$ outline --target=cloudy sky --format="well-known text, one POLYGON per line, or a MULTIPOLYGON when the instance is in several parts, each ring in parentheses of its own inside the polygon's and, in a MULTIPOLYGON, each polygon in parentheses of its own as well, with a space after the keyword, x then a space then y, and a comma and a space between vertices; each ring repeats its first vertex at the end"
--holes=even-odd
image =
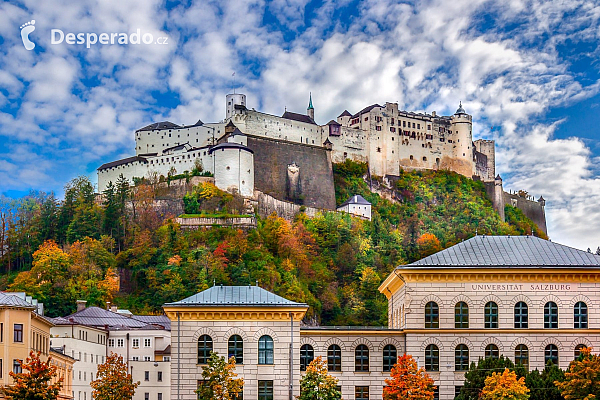
POLYGON ((555 241, 583 249, 600 247, 600 3, 586 0, 536 1, 432 0, 405 2, 386 0, 351 1, 283 0, 184 1, 132 0, 20 0, 0 3, 0 194, 17 197, 33 189, 61 193, 65 181, 84 173, 95 180, 95 169, 103 163, 134 154, 133 130, 154 121, 167 120, 180 124, 220 121, 225 114, 225 95, 234 85, 248 96, 248 107, 280 115, 285 108, 299 112, 306 110, 308 93, 312 92, 318 123, 325 123, 345 109, 354 112, 375 102, 398 102, 401 109, 453 114, 460 100, 474 119, 474 138, 496 139, 497 168, 507 189, 521 189, 546 198, 550 237, 555 241), (153 44, 83 44, 51 43, 52 28, 67 33, 151 33, 153 44), (30 52, 23 45, 20 26, 35 19, 35 30, 28 35, 36 47, 30 52), (157 38, 168 38, 165 44, 155 44, 157 38))

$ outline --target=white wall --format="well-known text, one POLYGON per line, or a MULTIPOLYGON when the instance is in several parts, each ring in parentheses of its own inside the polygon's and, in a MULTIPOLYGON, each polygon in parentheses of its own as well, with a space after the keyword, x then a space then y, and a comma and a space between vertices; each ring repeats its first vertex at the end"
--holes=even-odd
POLYGON ((215 185, 222 190, 233 192, 238 191, 242 196, 249 197, 253 196, 254 192, 254 157, 251 152, 237 148, 223 148, 215 150, 213 154, 215 161, 215 185))

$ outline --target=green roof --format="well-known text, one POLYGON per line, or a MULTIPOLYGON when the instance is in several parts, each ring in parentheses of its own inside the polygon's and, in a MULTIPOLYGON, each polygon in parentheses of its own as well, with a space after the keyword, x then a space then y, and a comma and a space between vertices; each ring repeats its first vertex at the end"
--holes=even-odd
POLYGON ((309 104, 308 109, 314 109, 312 102, 312 95, 310 92, 309 99, 309 104))
POLYGON ((270 306, 293 307, 308 307, 308 304, 294 302, 270 292, 257 286, 215 286, 177 302, 168 303, 164 306, 270 306))

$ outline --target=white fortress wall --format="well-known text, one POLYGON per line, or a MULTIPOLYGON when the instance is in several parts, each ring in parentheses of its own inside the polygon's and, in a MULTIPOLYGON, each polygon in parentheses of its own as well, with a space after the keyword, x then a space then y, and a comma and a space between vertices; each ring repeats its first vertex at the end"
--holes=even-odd
POLYGON ((186 143, 194 147, 201 147, 213 144, 213 136, 215 140, 223 134, 224 130, 224 123, 211 123, 203 125, 164 129, 144 130, 139 130, 135 132, 136 146, 136 155, 142 155, 156 153, 161 154, 162 151, 171 147, 186 143))

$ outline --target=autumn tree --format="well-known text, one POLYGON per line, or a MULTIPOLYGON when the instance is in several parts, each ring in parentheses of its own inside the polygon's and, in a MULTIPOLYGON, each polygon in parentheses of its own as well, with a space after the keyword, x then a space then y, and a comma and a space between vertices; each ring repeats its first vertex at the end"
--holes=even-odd
POLYGON ((112 353, 107 357, 105 363, 98 365, 96 379, 89 384, 93 388, 92 395, 95 400, 131 400, 140 382, 133 382, 132 376, 128 373, 127 364, 123 361, 123 357, 117 354, 112 353))
POLYGON ((568 369, 565 373, 565 380, 554 382, 559 389, 563 397, 567 400, 593 400, 600 399, 600 355, 591 353, 591 348, 587 348, 582 349, 579 358, 571 362, 568 369))
POLYGON ((485 385, 480 396, 480 400, 529 400, 529 390, 526 386, 524 377, 517 378, 516 372, 505 369, 502 373, 496 372, 493 373, 485 379, 485 385))
POLYGON ((45 362, 40 359, 40 353, 31 351, 29 356, 25 362, 19 361, 21 368, 28 372, 15 373, 11 371, 9 374, 14 381, 13 385, 1 387, 0 392, 6 400, 56 400, 62 387, 63 378, 61 377, 53 383, 51 383, 56 377, 57 366, 51 365, 51 356, 45 362))
POLYGON ((514 363, 508 358, 501 355, 499 358, 494 358, 490 357, 483 359, 479 359, 476 365, 473 361, 465 375, 465 381, 460 393, 456 398, 456 400, 478 400, 481 392, 485 385, 485 379, 490 376, 495 372, 500 372, 506 369, 517 372, 517 376, 521 377, 526 375, 526 370, 522 367, 515 367, 514 363))
POLYGON ((433 400, 434 396, 434 382, 423 368, 418 368, 416 361, 409 355, 405 354, 398 358, 398 362, 392 367, 390 379, 385 380, 386 385, 383 391, 383 400, 433 400))
POLYGON ((207 365, 203 367, 202 376, 204 380, 197 391, 199 400, 232 400, 237 398, 243 389, 243 378, 236 378, 237 374, 234 372, 235 366, 235 357, 230 357, 228 361, 224 357, 212 352, 207 362, 207 365))
POLYGON ((306 369, 306 373, 302 377, 300 383, 300 396, 296 398, 299 400, 337 400, 341 399, 341 393, 337 386, 339 381, 334 377, 328 374, 327 368, 325 363, 320 356, 310 362, 306 369))
POLYGON ((442 250, 441 244, 437 237, 433 234, 429 233, 425 233, 418 238, 416 243, 418 248, 420 257, 423 258, 442 250))

